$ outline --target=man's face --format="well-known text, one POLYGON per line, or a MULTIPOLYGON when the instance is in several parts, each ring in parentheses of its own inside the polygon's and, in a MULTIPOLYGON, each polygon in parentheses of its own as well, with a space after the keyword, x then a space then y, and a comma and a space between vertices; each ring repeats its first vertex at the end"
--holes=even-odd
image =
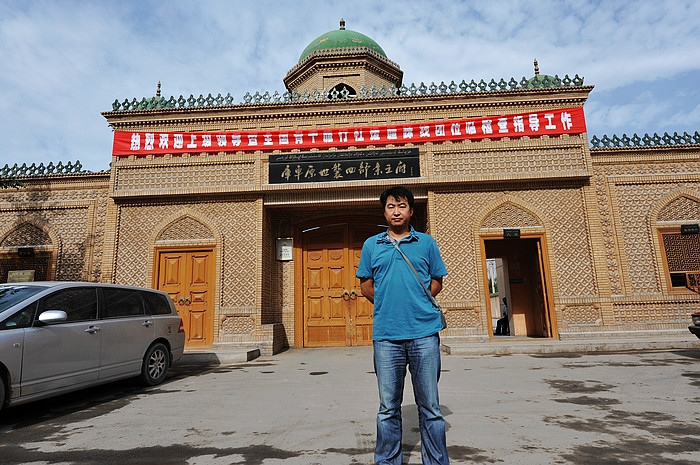
POLYGON ((406 198, 397 199, 390 195, 387 199, 384 210, 385 219, 390 227, 399 228, 407 227, 413 214, 413 209, 410 207, 406 198))

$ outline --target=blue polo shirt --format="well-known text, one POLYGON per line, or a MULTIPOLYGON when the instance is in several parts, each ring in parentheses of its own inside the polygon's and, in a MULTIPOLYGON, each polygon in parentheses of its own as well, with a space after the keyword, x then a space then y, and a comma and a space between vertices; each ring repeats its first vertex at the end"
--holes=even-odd
MULTIPOLYGON (((395 340, 406 340, 426 337, 439 332, 442 328, 439 311, 430 301, 413 272, 400 254, 393 246, 386 231, 369 238, 364 242, 359 265, 356 274, 357 278, 370 278, 374 280, 374 302, 373 341, 395 340)), ((410 235, 402 239, 398 245, 412 263, 425 285, 430 290, 430 279, 443 277, 448 274, 435 240, 429 234, 418 232, 411 226, 410 235)))

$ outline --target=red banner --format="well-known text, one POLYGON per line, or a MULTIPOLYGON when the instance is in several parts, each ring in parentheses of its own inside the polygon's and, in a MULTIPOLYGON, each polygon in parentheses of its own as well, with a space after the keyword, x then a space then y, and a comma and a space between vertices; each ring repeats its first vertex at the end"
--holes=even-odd
POLYGON ((582 107, 571 108, 469 119, 381 126, 369 126, 290 130, 261 131, 191 132, 136 132, 116 131, 114 136, 113 155, 117 156, 183 153, 290 150, 295 149, 317 149, 353 147, 396 145, 409 143, 418 144, 428 142, 434 142, 524 137, 536 137, 546 135, 579 134, 587 131, 582 107))

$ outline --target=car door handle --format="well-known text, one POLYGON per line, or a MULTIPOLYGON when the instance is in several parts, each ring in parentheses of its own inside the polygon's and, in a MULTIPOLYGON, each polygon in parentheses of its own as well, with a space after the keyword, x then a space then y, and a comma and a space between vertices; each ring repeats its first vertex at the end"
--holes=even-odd
POLYGON ((150 327, 153 323, 153 321, 151 320, 147 320, 143 322, 143 326, 148 327, 150 327))
POLYGON ((101 330, 99 326, 90 326, 84 331, 91 334, 94 334, 100 331, 101 330))

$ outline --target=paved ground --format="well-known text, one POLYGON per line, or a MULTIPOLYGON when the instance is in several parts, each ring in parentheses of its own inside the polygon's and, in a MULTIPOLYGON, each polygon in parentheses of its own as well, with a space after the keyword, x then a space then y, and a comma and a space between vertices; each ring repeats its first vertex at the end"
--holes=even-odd
MULTIPOLYGON (((271 464, 372 464, 377 398, 370 347, 329 349, 293 349, 274 356, 263 356, 251 362, 212 366, 186 361, 177 365, 163 385, 145 390, 131 382, 122 382, 4 411, 0 416, 0 464, 171 464, 176 465, 271 464)), ((441 383, 441 402, 448 426, 448 447, 453 464, 700 464, 700 349, 675 350, 580 354, 444 355, 441 383)), ((406 464, 420 464, 419 438, 415 407, 408 381, 404 405, 404 447, 406 464)))

